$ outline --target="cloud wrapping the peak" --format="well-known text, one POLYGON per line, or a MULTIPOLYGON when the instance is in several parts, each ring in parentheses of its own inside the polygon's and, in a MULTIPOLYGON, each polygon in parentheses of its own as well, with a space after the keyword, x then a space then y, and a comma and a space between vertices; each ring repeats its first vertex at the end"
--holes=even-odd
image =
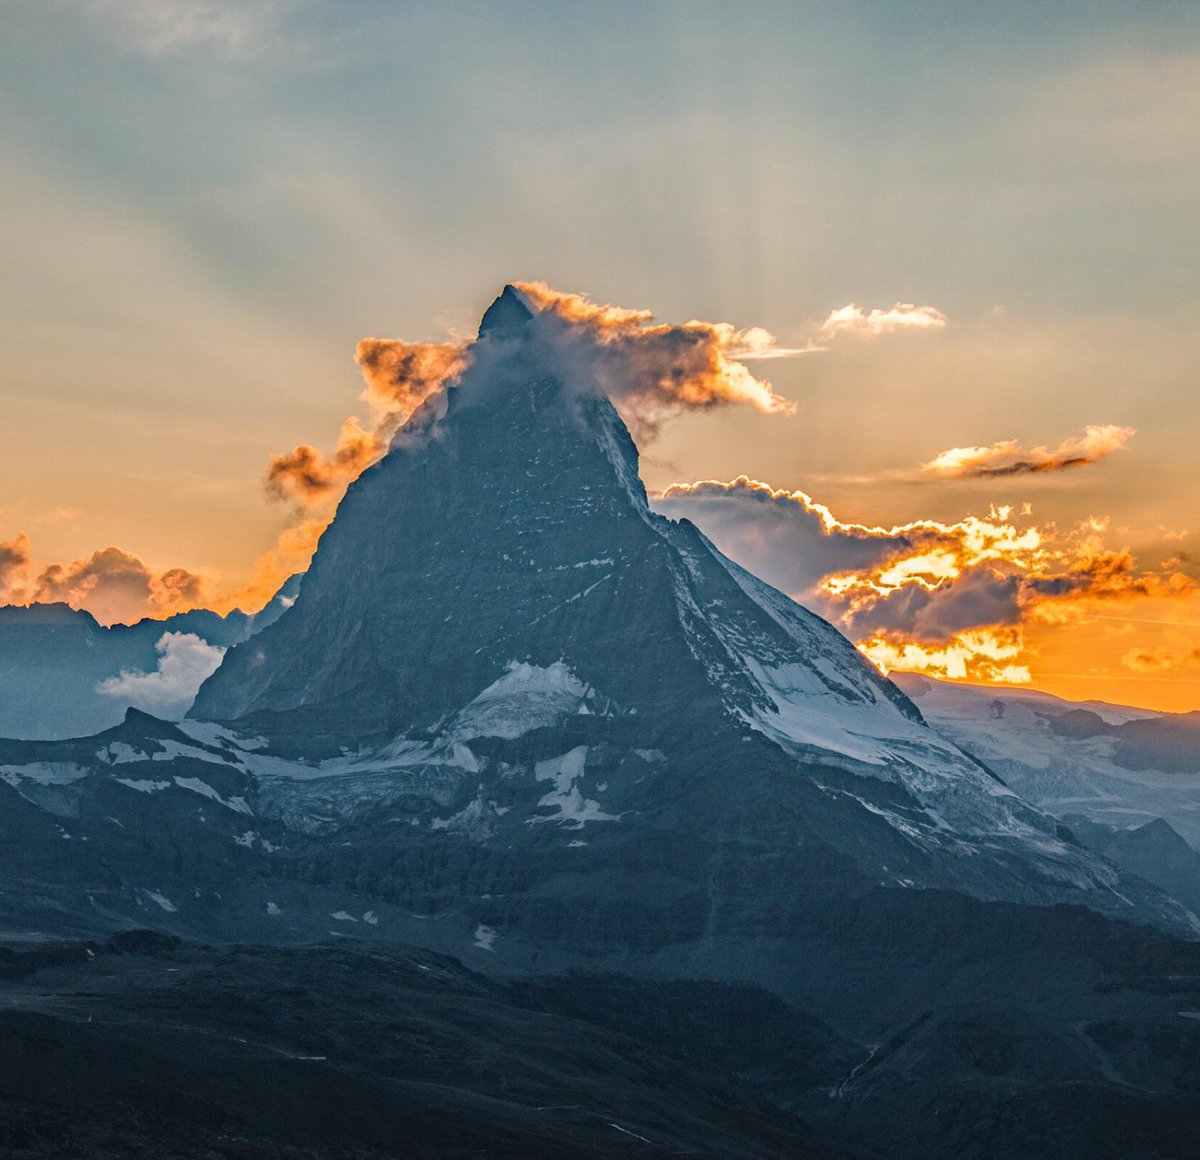
POLYGON ((1048 473, 1093 464, 1122 449, 1135 433, 1134 428, 1109 425, 1087 425, 1081 436, 1065 440, 1053 449, 1043 446, 1025 449, 1015 440, 1001 441, 988 446, 956 447, 942 452, 920 467, 921 477, 937 479, 990 478, 1014 475, 1048 473))
POLYGON ((557 292, 543 283, 515 283, 516 287, 538 310, 533 323, 537 331, 584 380, 594 380, 604 394, 644 431, 651 430, 670 414, 693 409, 708 409, 734 404, 748 404, 764 414, 794 414, 795 404, 777 394, 769 383, 752 375, 739 359, 739 353, 771 351, 775 339, 760 327, 741 331, 727 323, 695 320, 680 324, 656 323, 651 312, 593 303, 585 295, 557 292))
POLYGON ((378 419, 387 422, 402 422, 429 396, 438 392, 462 373, 467 361, 467 343, 414 343, 398 340, 365 338, 357 344, 355 358, 368 384, 363 396, 378 419))

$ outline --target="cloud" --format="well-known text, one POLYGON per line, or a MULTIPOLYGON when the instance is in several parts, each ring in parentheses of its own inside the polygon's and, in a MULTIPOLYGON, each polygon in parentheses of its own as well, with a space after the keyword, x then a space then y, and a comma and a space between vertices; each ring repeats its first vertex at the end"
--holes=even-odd
POLYGON ((1027 667, 1020 664, 1025 628, 1032 623, 1081 622, 1117 602, 1187 596, 1196 590, 1195 582, 1179 571, 1139 569, 1131 553, 1106 545, 1107 521, 1094 518, 1066 530, 1034 524, 1028 509, 992 508, 986 516, 968 515, 953 523, 923 519, 888 527, 845 522, 809 496, 741 477, 735 480, 672 485, 652 501, 662 515, 691 518, 728 554, 841 627, 875 663, 886 670, 911 667, 937 675, 994 680, 1028 680, 1027 667))
POLYGON ((0 603, 6 603, 16 598, 18 593, 22 590, 31 560, 31 545, 27 534, 21 533, 11 540, 0 543, 0 603))
POLYGON ((857 648, 885 674, 895 671, 918 672, 941 679, 960 679, 974 677, 1002 683, 1027 683, 1032 679, 1028 666, 1009 663, 1021 655, 1025 647, 1023 635, 1018 628, 1001 628, 988 626, 958 633, 942 644, 930 644, 906 638, 900 633, 878 633, 857 642, 857 648))
POLYGON ((95 0, 81 0, 80 7, 110 34, 118 37, 138 51, 150 56, 174 56, 199 49, 233 61, 250 61, 277 50, 282 30, 282 21, 288 9, 296 5, 288 0, 95 0))
POLYGON ((273 456, 270 460, 264 482, 268 495, 277 500, 295 499, 304 507, 317 506, 333 495, 340 496, 346 486, 383 453, 386 444, 379 430, 365 431, 355 416, 344 421, 335 452, 330 457, 308 444, 298 445, 288 452, 273 456))
POLYGON ((776 394, 769 383, 752 375, 739 359, 739 354, 770 351, 775 339, 760 327, 742 331, 725 322, 690 321, 682 324, 655 323, 652 313, 592 302, 584 295, 558 292, 540 282, 514 284, 537 311, 534 321, 535 332, 556 351, 566 366, 586 382, 593 383, 645 432, 675 412, 747 403, 764 414, 792 414, 796 404, 776 394))
POLYGON ((190 706, 200 686, 220 665, 225 649, 211 645, 193 633, 165 632, 155 645, 159 658, 156 670, 148 673, 137 670, 122 670, 118 676, 106 679, 96 686, 97 692, 123 701, 127 704, 160 717, 180 719, 190 706))
POLYGON ((1053 449, 1042 446, 1025 449, 1015 440, 1002 441, 985 447, 956 447, 942 452, 920 467, 919 472, 922 477, 941 479, 986 478, 1054 472, 1095 463, 1124 448, 1136 431, 1132 428, 1109 425, 1088 425, 1081 436, 1066 440, 1053 449))
POLYGON ((1181 651, 1165 647, 1152 648, 1137 648, 1129 650, 1122 656, 1121 661, 1123 666, 1139 674, 1146 675, 1196 667, 1200 666, 1200 646, 1181 651))
POLYGON ((466 343, 413 343, 367 337, 359 342, 354 355, 367 384, 360 398, 367 402, 373 416, 369 430, 354 415, 343 422, 334 452, 329 456, 310 444, 299 444, 289 451, 270 457, 263 484, 270 499, 279 501, 294 500, 304 509, 331 508, 359 474, 384 454, 394 433, 426 399, 436 395, 458 379, 470 360, 466 343))
MULTIPOLYGON (((776 394, 768 383, 753 376, 739 360, 782 357, 796 352, 777 349, 773 335, 759 327, 739 331, 728 323, 657 324, 649 312, 593 303, 583 295, 558 292, 542 283, 516 283, 516 287, 535 315, 530 328, 533 340, 542 344, 542 353, 557 362, 564 375, 587 390, 600 389, 644 435, 650 435, 670 413, 744 403, 764 413, 792 414, 796 405, 776 394)), ((364 337, 354 355, 367 385, 362 395, 372 414, 369 429, 354 417, 346 419, 332 455, 306 443, 271 457, 263 483, 271 500, 295 500, 302 509, 329 511, 357 476, 385 453, 391 438, 419 407, 461 381, 483 348, 468 342, 427 343, 364 337)))
POLYGON ((945 315, 934 307, 897 302, 891 308, 865 311, 853 303, 832 311, 820 327, 819 334, 822 339, 829 340, 844 336, 852 336, 869 339, 899 331, 928 330, 945 328, 947 321, 945 315))
POLYGON ((136 556, 114 546, 65 564, 55 563, 35 568, 29 537, 22 534, 0 545, 0 603, 24 605, 35 603, 64 602, 73 607, 89 610, 102 623, 132 622, 147 616, 161 616, 204 604, 208 588, 203 577, 179 566, 158 572, 136 556))
POLYGON ((357 344, 355 358, 368 384, 363 396, 378 419, 385 422, 402 422, 429 396, 441 390, 461 374, 468 362, 467 343, 414 343, 398 340, 365 338, 357 344))
POLYGON ((85 608, 103 623, 131 622, 146 616, 162 615, 200 604, 204 597, 203 579, 183 568, 173 568, 161 573, 155 572, 139 558, 117 547, 109 547, 67 564, 51 564, 42 570, 24 594, 26 602, 64 602, 76 608, 85 608))
POLYGON ((332 518, 332 513, 327 511, 320 514, 307 516, 283 529, 274 544, 255 560, 251 568, 251 578, 246 584, 217 596, 212 602, 213 609, 224 614, 236 608, 252 612, 263 608, 289 578, 307 570, 320 538, 332 518))

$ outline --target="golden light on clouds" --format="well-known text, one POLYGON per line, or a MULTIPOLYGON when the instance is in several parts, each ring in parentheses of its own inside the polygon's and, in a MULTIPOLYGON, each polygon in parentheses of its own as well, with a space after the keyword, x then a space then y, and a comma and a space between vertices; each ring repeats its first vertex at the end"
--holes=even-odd
MULTIPOLYGON (((844 521, 804 492, 779 489, 744 476, 731 481, 708 480, 669 486, 654 499, 663 514, 690 517, 726 551, 838 625, 882 671, 913 671, 948 679, 1022 684, 1038 677, 1043 652, 1054 652, 1052 633, 1083 628, 1119 610, 1152 603, 1192 601, 1198 585, 1171 559, 1157 569, 1141 567, 1127 549, 1111 546, 1108 520, 1095 516, 1066 528, 1035 522, 1030 506, 993 505, 986 516, 969 515, 957 521, 920 520, 886 526, 844 521)), ((1144 673, 1189 665, 1192 653, 1178 648, 1127 655, 1124 669, 1144 673)))
POLYGON ((947 322, 945 315, 932 306, 898 302, 886 309, 877 308, 866 311, 853 303, 832 311, 821 325, 819 333, 821 338, 827 340, 846 335, 868 338, 873 338, 898 331, 933 330, 944 328, 947 322))
POLYGON ((774 337, 760 327, 740 330, 728 323, 693 320, 680 324, 656 323, 651 312, 595 303, 584 295, 557 291, 541 282, 521 282, 514 285, 538 309, 535 324, 538 330, 581 375, 589 376, 626 416, 643 425, 656 423, 673 411, 746 404, 765 414, 793 414, 797 405, 776 393, 770 383, 753 375, 739 359, 739 351, 762 357, 775 348, 774 337))
POLYGON ((986 446, 954 447, 942 452, 921 466, 920 473, 927 477, 943 479, 968 478, 987 478, 1060 471, 1093 464, 1124 448, 1135 432, 1132 428, 1113 425, 1088 425, 1080 437, 1065 440, 1053 449, 1041 445, 1026 450, 1015 440, 1006 440, 986 446))

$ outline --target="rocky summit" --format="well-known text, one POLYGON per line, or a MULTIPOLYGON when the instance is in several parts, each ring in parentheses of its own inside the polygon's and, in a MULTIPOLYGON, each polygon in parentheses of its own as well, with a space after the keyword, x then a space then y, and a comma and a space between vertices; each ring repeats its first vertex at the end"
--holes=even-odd
MULTIPOLYGON (((694 526, 650 510, 630 432, 581 362, 517 289, 508 286, 486 314, 460 379, 420 406, 380 461, 350 486, 290 607, 228 650, 182 723, 131 712, 121 725, 82 740, 0 742, 0 922, 11 940, 69 940, 59 957, 26 947, 11 953, 22 980, 50 970, 65 988, 93 961, 112 962, 132 926, 195 942, 273 945, 275 950, 226 957, 229 972, 289 974, 288 947, 302 944, 306 995, 323 993, 313 956, 375 982, 361 997, 372 1006, 397 970, 410 990, 431 970, 442 982, 421 1003, 469 994, 510 1021, 556 1018, 579 1045, 578 1069, 597 1067, 580 1019, 612 1035, 651 1035, 655 1051, 696 1056, 766 1093, 775 1111, 750 1114, 756 1097, 735 1085, 717 1100, 703 1067, 686 1071, 687 1115, 704 1118, 717 1103, 741 1116, 716 1155, 837 1154, 894 1145, 926 1155, 1058 1155, 1021 1149, 1061 1113, 1078 1127, 1112 1082, 1175 1093, 1153 1105, 1171 1125, 1191 1115, 1192 1024, 1160 1034, 1195 989, 1197 919, 1183 904, 1080 843, 1063 823, 1020 798, 988 765, 940 733, 832 627, 723 556, 694 526), (779 1057, 737 1039, 733 1025, 786 1030, 779 1057), (691 1022, 694 1001, 737 1010, 720 1036, 691 1022), (438 956, 525 988, 498 992, 438 956), (818 1144, 794 1112, 820 1120, 839 1142, 818 1144), (1017 1092, 1062 1081, 1078 1085, 1020 1102, 1017 1092)), ((131 1028, 143 1026, 142 982, 164 953, 212 989, 211 959, 170 942, 115 973, 131 1028)), ((510 1107, 505 1122, 518 1155, 538 1133, 510 1107)), ((606 1126, 650 1146, 654 1130, 615 1119, 606 1126)), ((127 1029, 142 1052, 190 1054, 127 1029)), ((268 994, 245 1009, 278 1029, 268 994)), ((382 1053, 396 1027, 371 1024, 371 1043, 382 1053)), ((224 1019, 217 998, 188 1027, 224 1019)), ((42 1122, 21 1103, 20 1131, 42 1122)), ((672 1140, 702 1139, 690 1120, 672 1140)), ((296 1060, 328 1055, 289 1047, 296 1060)), ((536 1098, 553 1105, 554 1082, 536 1098)))

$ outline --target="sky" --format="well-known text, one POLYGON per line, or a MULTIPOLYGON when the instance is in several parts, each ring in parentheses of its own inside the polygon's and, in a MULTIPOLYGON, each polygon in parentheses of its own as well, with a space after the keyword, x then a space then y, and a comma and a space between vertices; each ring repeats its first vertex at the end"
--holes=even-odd
MULTIPOLYGON (((0 4, 0 600, 67 599, 110 621, 200 604, 252 605, 305 556, 345 484, 395 417, 354 358, 363 337, 454 345, 473 335, 482 311, 506 282, 523 280, 680 323, 728 324, 707 338, 722 363, 769 387, 703 406, 676 402, 635 415, 646 482, 666 514, 692 517, 722 548, 832 619, 878 664, 1178 711, 1200 709, 1200 613, 1195 446, 1200 414, 1200 8, 1191 3, 810 3, 408 4, 386 0, 46 0, 0 4), (315 498, 287 484, 297 447, 332 477, 315 498)), ((608 351, 617 332, 594 328, 569 297, 547 297, 608 351)))

